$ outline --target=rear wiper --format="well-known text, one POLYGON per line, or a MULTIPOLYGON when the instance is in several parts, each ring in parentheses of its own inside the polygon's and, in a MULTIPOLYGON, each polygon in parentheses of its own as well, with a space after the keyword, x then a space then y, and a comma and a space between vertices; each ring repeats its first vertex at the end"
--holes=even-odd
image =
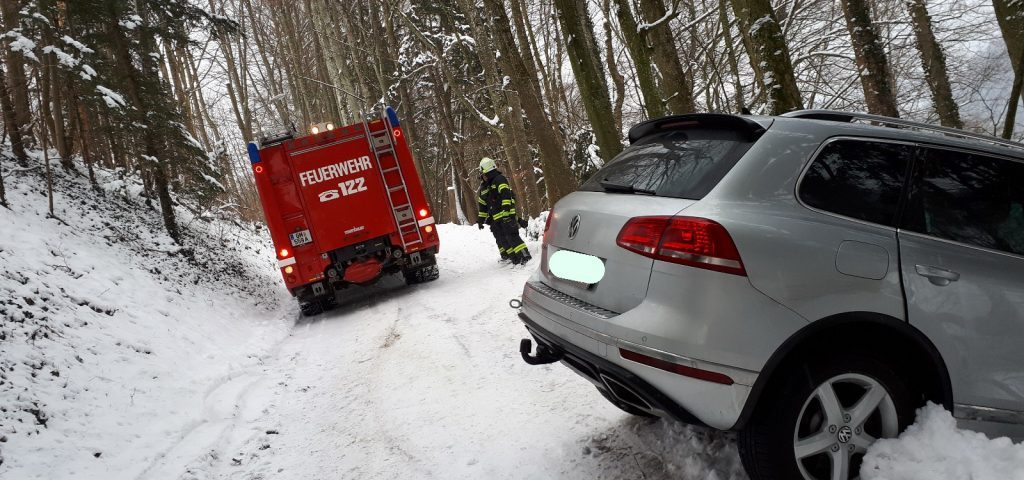
POLYGON ((635 193, 651 195, 655 195, 657 193, 653 190, 637 188, 632 185, 630 185, 614 182, 607 179, 600 181, 600 184, 606 192, 635 194, 635 193))

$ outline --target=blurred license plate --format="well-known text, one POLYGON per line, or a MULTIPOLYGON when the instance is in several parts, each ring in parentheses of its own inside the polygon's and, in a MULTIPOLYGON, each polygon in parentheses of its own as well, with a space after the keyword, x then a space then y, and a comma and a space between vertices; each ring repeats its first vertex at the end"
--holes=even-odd
POLYGON ((308 229, 302 231, 293 233, 289 236, 292 246, 298 246, 310 243, 312 242, 311 235, 308 229))
POLYGON ((568 250, 560 250, 552 254, 548 262, 549 270, 554 276, 567 281, 590 285, 598 283, 603 277, 605 273, 605 266, 603 260, 597 257, 568 250))

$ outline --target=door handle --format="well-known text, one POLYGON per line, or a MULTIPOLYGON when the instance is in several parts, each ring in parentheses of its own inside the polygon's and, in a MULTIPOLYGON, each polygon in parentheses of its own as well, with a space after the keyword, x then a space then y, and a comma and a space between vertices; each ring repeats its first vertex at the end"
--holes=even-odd
POLYGON ((916 264, 915 267, 916 272, 920 275, 929 279, 931 283, 937 286, 946 286, 960 278, 960 274, 956 272, 932 266, 916 264))

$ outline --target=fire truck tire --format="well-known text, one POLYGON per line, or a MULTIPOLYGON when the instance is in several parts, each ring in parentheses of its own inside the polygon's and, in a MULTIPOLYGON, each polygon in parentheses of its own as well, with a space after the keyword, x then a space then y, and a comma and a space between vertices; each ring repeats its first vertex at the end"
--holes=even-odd
POLYGON ((410 285, 424 283, 435 280, 439 277, 439 271, 437 265, 433 264, 428 266, 411 270, 407 270, 403 271, 403 276, 405 277, 406 283, 410 285))
POLYGON ((313 316, 322 313, 324 309, 320 301, 316 300, 300 302, 300 308, 303 316, 313 316))

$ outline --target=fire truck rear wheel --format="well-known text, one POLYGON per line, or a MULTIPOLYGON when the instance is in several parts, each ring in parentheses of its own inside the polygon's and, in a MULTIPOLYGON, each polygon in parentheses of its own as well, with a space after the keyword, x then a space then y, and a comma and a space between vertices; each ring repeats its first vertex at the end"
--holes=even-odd
POLYGON ((323 312, 323 308, 320 302, 316 300, 300 302, 300 308, 303 316, 313 316, 323 312))
POLYGON ((435 280, 439 277, 439 271, 437 265, 433 264, 428 266, 411 270, 407 270, 403 271, 403 276, 405 277, 406 283, 410 285, 415 284, 423 283, 435 280))

